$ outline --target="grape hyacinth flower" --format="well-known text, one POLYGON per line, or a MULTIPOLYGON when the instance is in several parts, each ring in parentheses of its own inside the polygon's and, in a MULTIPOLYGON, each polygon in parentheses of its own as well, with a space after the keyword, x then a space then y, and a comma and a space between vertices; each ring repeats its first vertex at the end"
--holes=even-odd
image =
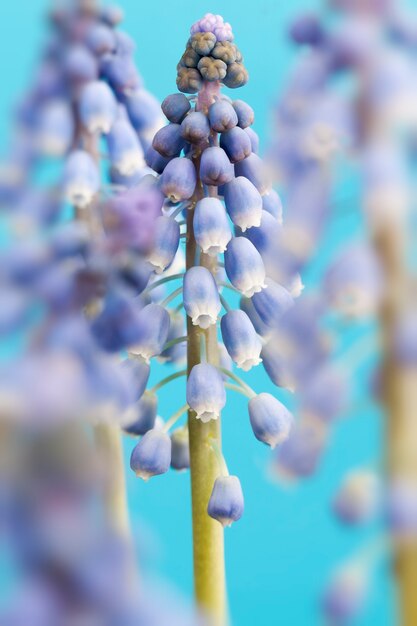
POLYGON ((130 466, 137 476, 147 481, 150 477, 162 474, 168 471, 171 461, 171 439, 164 431, 153 429, 145 433, 133 450, 131 455, 130 466))
POLYGON ((187 401, 190 407, 195 413, 197 418, 203 422, 218 419, 222 410, 226 403, 226 395, 222 378, 218 370, 208 363, 201 363, 194 366, 189 375, 187 383, 187 401))
POLYGON ((218 477, 215 481, 208 505, 208 514, 213 518, 217 520, 224 526, 231 526, 232 523, 238 520, 242 517, 244 506, 243 494, 238 476, 227 475, 218 477))
MULTIPOLYGON (((165 335, 165 347, 160 340, 157 346, 162 362, 175 345, 186 344, 187 368, 173 372, 150 390, 153 395, 171 381, 187 375, 186 404, 170 417, 162 428, 165 434, 188 411, 187 433, 181 426, 171 434, 171 467, 179 469, 191 466, 195 557, 194 566, 197 600, 203 611, 218 625, 225 623, 225 599, 221 525, 239 519, 243 511, 243 497, 238 477, 228 475, 220 445, 221 413, 226 405, 226 391, 237 391, 249 399, 250 422, 257 438, 274 446, 288 438, 292 420, 290 412, 270 394, 257 394, 231 370, 234 363, 245 372, 260 363, 262 346, 259 329, 275 330, 280 318, 293 304, 293 298, 283 285, 270 279, 278 273, 279 256, 265 252, 270 240, 280 233, 281 207, 279 197, 271 191, 268 174, 259 156, 257 135, 250 128, 254 120, 253 109, 241 100, 232 101, 221 94, 221 85, 236 88, 246 83, 248 76, 230 27, 220 16, 208 14, 192 27, 186 49, 177 66, 177 85, 179 92, 165 97, 161 109, 168 121, 156 134, 146 154, 147 164, 155 170, 160 190, 165 197, 163 216, 156 219, 154 240, 146 259, 160 277, 149 281, 140 298, 151 297, 156 305, 169 310, 171 319, 177 319, 184 307, 188 329, 165 335), (249 308, 232 308, 227 299, 227 289, 243 294, 249 308), (185 271, 177 265, 180 252, 178 241, 185 243, 185 271), (166 294, 159 293, 177 279, 180 285, 166 294), (271 236, 267 236, 269 218, 275 224, 271 236), (224 344, 219 341, 217 326, 219 321, 224 344), (267 216, 258 237, 264 211, 267 216), (264 291, 271 294, 255 302, 264 291), (206 592, 210 580, 209 600, 206 592), (224 254, 224 264, 218 259, 224 254)), ((145 472, 148 460, 154 475, 166 467, 165 442, 157 452, 146 442, 157 441, 152 430, 143 436, 143 461, 139 441, 131 467, 145 472)), ((157 336, 158 321, 149 317, 149 333, 157 336)), ((157 356, 154 348, 147 356, 157 356)))

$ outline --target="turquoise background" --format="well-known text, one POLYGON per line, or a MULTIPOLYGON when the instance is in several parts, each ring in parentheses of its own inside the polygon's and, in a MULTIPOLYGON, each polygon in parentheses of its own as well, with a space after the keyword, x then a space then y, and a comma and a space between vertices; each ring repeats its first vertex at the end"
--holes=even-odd
MULTIPOLYGON (((352 415, 337 424, 332 432, 329 446, 317 475, 297 487, 278 486, 267 475, 269 451, 257 442, 250 431, 245 399, 231 394, 224 416, 224 451, 231 472, 239 475, 245 492, 246 509, 243 519, 225 532, 229 596, 233 623, 239 626, 279 624, 287 626, 312 626, 321 624, 318 608, 318 598, 332 569, 375 535, 375 527, 347 531, 335 522, 329 510, 329 503, 345 472, 351 468, 378 462, 383 428, 382 417, 368 402, 365 389, 359 389, 354 395, 352 415)), ((295 50, 286 39, 285 26, 301 9, 318 7, 320 2, 297 0, 281 3, 274 0, 185 1, 167 2, 160 0, 121 0, 126 13, 125 28, 137 42, 137 63, 148 88, 160 99, 175 90, 175 68, 184 48, 190 25, 208 11, 221 14, 232 24, 236 40, 244 55, 252 79, 238 95, 248 101, 256 111, 256 127, 264 147, 267 143, 273 102, 278 96, 295 56, 295 50)), ((189 474, 173 472, 145 484, 128 475, 129 498, 142 564, 150 573, 163 576, 174 583, 189 597, 192 592, 189 474)), ((12 106, 30 78, 44 34, 42 18, 48 3, 43 0, 14 0, 2 3, 0 10, 0 126, 1 146, 6 145, 12 106)), ((393 594, 387 568, 383 561, 364 612, 356 622, 357 626, 391 626, 395 624, 393 594)), ((329 226, 325 245, 303 278, 308 287, 315 282, 345 235, 360 229, 360 219, 353 208, 348 214, 337 216, 329 226)), ((183 382, 172 384, 161 393, 160 414, 167 417, 185 402, 183 382)), ((273 390, 261 367, 247 378, 256 390, 273 390)), ((363 329, 348 329, 343 337, 346 344, 363 329)), ((126 454, 133 447, 133 440, 126 440, 126 454)), ((155 380, 161 372, 158 366, 152 375, 155 380)), ((364 372, 357 370, 358 380, 364 372)))

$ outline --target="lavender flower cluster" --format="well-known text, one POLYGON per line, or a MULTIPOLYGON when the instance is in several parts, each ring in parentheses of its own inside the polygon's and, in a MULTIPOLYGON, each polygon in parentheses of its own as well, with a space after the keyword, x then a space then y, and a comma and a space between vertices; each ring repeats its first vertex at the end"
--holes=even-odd
POLYGON ((111 425, 118 429, 123 420, 133 417, 150 375, 147 363, 119 358, 122 349, 141 338, 143 301, 137 297, 149 281, 152 270, 144 261, 153 243, 155 219, 160 215, 164 199, 142 156, 160 120, 159 104, 144 87, 133 60, 134 41, 117 27, 123 15, 117 7, 101 8, 92 2, 71 2, 51 12, 51 32, 32 86, 17 110, 10 151, 0 169, 0 198, 2 220, 0 287, 1 300, 0 329, 2 340, 0 387, 2 446, 2 508, 5 534, 20 583, 0 619, 4 623, 52 624, 66 622, 158 624, 173 624, 173 612, 182 623, 196 623, 194 617, 160 604, 138 588, 133 566, 131 546, 120 527, 102 511, 103 495, 117 470, 92 438, 89 426, 111 425), (108 168, 108 176, 101 176, 103 160, 108 168))
MULTIPOLYGON (((268 159, 285 190, 286 216, 280 254, 297 260, 300 272, 322 242, 330 221, 354 218, 354 204, 362 205, 369 236, 344 246, 330 263, 319 288, 321 327, 329 323, 329 314, 364 330, 366 321, 373 320, 387 298, 385 277, 377 244, 382 232, 412 229, 409 210, 412 191, 409 169, 415 160, 414 149, 403 138, 415 135, 416 119, 415 59, 416 25, 415 18, 390 2, 337 0, 330 5, 341 12, 335 22, 313 13, 304 13, 291 26, 289 34, 294 43, 303 47, 303 53, 275 110, 276 132, 268 159), (343 188, 346 181, 338 175, 341 163, 347 175, 359 177, 360 198, 333 198, 334 181, 343 188)), ((410 542, 417 534, 415 484, 400 473, 383 490, 377 471, 361 468, 351 472, 344 479, 333 501, 333 511, 342 523, 352 525, 365 523, 383 517, 396 543, 410 542)), ((341 569, 331 582, 324 601, 324 611, 332 623, 348 623, 364 605, 370 571, 385 543, 381 541, 378 550, 360 555, 341 569)), ((398 370, 412 372, 417 362, 415 349, 415 301, 411 279, 406 288, 392 340, 392 362, 398 370)), ((308 431, 303 407, 306 394, 308 414, 311 399, 321 407, 334 407, 334 417, 347 407, 345 381, 334 382, 337 371, 329 359, 326 369, 330 377, 317 375, 325 384, 311 396, 311 382, 301 387, 299 396, 302 421, 308 431), (338 403, 343 394, 346 402, 338 403)), ((311 445, 292 439, 293 434, 279 452, 284 455, 289 448, 298 467, 307 474, 315 467, 324 438, 318 434, 305 438, 311 445)), ((381 371, 375 375, 374 394, 380 402, 387 393, 381 371)), ((354 363, 367 357, 377 345, 357 345, 354 363)), ((352 361, 347 354, 345 360, 350 368, 352 361)))

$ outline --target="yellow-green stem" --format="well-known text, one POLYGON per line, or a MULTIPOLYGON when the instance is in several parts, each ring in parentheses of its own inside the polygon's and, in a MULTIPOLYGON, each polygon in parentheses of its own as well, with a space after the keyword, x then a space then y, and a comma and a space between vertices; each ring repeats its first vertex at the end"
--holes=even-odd
MULTIPOLYGON (((192 502, 193 545, 195 595, 199 607, 207 616, 210 626, 226 626, 226 601, 223 527, 207 514, 207 507, 215 479, 220 474, 216 456, 209 442, 214 441, 221 450, 221 428, 220 419, 204 423, 196 419, 195 414, 189 410, 188 416, 192 502)), ((187 330, 189 338, 187 349, 187 368, 189 374, 193 366, 201 362, 201 352, 200 331, 187 317, 187 330)), ((206 331, 207 361, 215 366, 219 365, 219 356, 216 327, 212 326, 206 331)), ((196 245, 193 228, 193 211, 189 210, 187 217, 187 231, 189 236, 187 240, 186 255, 187 269, 193 266, 195 261, 196 245)), ((200 264, 214 271, 213 260, 202 253, 200 264)), ((202 196, 202 188, 199 182, 196 193, 197 199, 202 196)), ((196 159, 197 169, 199 164, 196 159)))

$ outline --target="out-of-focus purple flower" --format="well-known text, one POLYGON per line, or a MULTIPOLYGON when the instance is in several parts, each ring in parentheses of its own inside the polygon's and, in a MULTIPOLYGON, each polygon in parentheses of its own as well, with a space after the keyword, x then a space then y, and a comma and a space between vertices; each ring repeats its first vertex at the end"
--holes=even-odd
POLYGON ((42 156, 57 157, 64 156, 72 144, 74 133, 74 123, 70 105, 64 100, 60 100, 56 99, 45 104, 40 110, 37 122, 36 135, 36 149, 42 156))
POLYGON ((237 365, 245 371, 247 371, 261 362, 260 355, 262 347, 262 343, 246 313, 240 310, 233 310, 226 313, 221 320, 221 329, 223 341, 230 356, 237 365))
POLYGON ((82 209, 86 208, 91 202, 99 189, 100 182, 99 171, 92 157, 86 152, 82 150, 77 150, 70 153, 66 161, 63 176, 63 188, 66 199, 73 205, 82 209))
POLYGON ((145 165, 143 150, 137 135, 129 121, 124 113, 118 115, 118 117, 112 126, 107 136, 107 144, 109 152, 109 158, 112 165, 121 175, 129 176, 143 169, 145 165))
POLYGON ((221 309, 221 304, 216 283, 214 278, 210 271, 203 267, 196 266, 189 269, 184 276, 183 293, 184 308, 188 316, 191 317, 193 324, 205 329, 216 323, 218 315, 221 309))
POLYGON ((201 363, 194 366, 191 371, 187 381, 187 402, 192 410, 196 413, 196 418, 201 420, 204 423, 219 418, 220 414, 226 403, 226 395, 223 381, 221 375, 215 367, 207 363, 201 363))
POLYGON ((417 536, 417 492, 415 483, 406 477, 399 475, 391 480, 388 484, 385 499, 385 510, 388 527, 395 538, 407 540, 410 539, 414 540, 417 536))
POLYGON ((186 426, 175 430, 171 435, 171 443, 172 447, 171 456, 171 467, 177 471, 181 471, 189 468, 190 464, 189 442, 188 429, 186 426))
POLYGON ((170 319, 169 314, 165 308, 157 304, 151 303, 143 308, 137 315, 137 323, 138 327, 134 342, 130 347, 130 352, 135 355, 142 357, 147 362, 153 357, 161 354, 167 340, 170 324, 170 319))
POLYGON ((135 436, 143 435, 150 430, 154 428, 157 411, 157 395, 148 392, 145 392, 134 407, 134 416, 133 420, 130 419, 126 422, 122 424, 124 431, 135 436))
POLYGON ((377 259, 371 248, 366 245, 358 244, 349 247, 341 252, 327 272, 324 282, 324 293, 332 307, 350 317, 362 317, 372 315, 377 309, 382 293, 382 278, 381 269, 377 259))
POLYGON ((271 214, 277 221, 280 225, 282 222, 282 203, 280 198, 278 194, 275 190, 271 189, 270 191, 262 196, 262 202, 263 210, 271 214))
POLYGON ((131 55, 115 53, 116 54, 108 54, 101 56, 100 65, 101 74, 107 79, 109 83, 116 92, 125 93, 139 88, 141 84, 141 80, 131 55))
POLYGON ((335 574, 330 582, 328 587, 325 592, 322 605, 324 614, 329 621, 333 624, 341 626, 351 621, 361 610, 365 601, 367 586, 367 577, 363 568, 359 565, 353 564, 345 567, 335 574))
POLYGON ((262 393, 249 400, 249 412, 251 425, 256 438, 274 448, 288 439, 292 425, 293 417, 283 404, 278 401, 275 397, 268 393, 262 393))
POLYGON ((318 16, 312 13, 305 13, 298 17, 293 23, 290 28, 290 35, 294 42, 301 44, 305 44, 314 46, 322 42, 324 35, 323 28, 318 16))
POLYGON ((113 52, 116 46, 116 39, 113 30, 104 24, 94 23, 88 31, 86 37, 86 42, 91 51, 95 54, 100 56, 100 55, 113 52))
POLYGON ((133 450, 131 455, 130 466, 137 476, 146 481, 150 478, 167 472, 170 466, 171 458, 171 439, 164 431, 153 429, 145 433, 133 450))
POLYGON ((255 308, 263 323, 271 329, 275 328, 279 323, 282 316, 292 307, 294 302, 289 292, 282 286, 268 278, 266 280, 266 287, 253 295, 252 300, 255 308))
POLYGON ((152 250, 148 258, 148 261, 154 269, 156 273, 162 273, 170 264, 174 258, 178 248, 180 236, 180 227, 177 221, 173 218, 164 215, 157 218, 155 222, 155 229, 152 250))
POLYGON ((64 62, 65 72, 69 79, 76 85, 81 85, 96 79, 98 74, 98 65, 94 56, 89 49, 84 46, 79 44, 75 44, 66 51, 64 62))
POLYGON ((322 454, 326 440, 326 430, 315 422, 313 423, 303 420, 294 425, 288 438, 280 447, 274 462, 275 468, 282 477, 290 479, 304 478, 312 475, 316 469, 322 454))
POLYGON ((318 368, 299 390, 300 398, 300 412, 304 415, 329 423, 340 415, 346 407, 348 402, 348 388, 346 378, 339 369, 332 365, 328 365, 324 367, 318 368))
POLYGON ((220 522, 224 526, 230 526, 233 522, 238 520, 242 517, 244 508, 244 501, 243 494, 240 482, 237 476, 228 475, 218 477, 215 482, 213 488, 209 501, 207 510, 209 515, 220 522))
POLYGON ((164 198, 153 176, 143 177, 137 186, 112 197, 103 207, 103 221, 106 232, 113 248, 123 250, 128 246, 145 254, 151 252, 154 236, 156 219, 160 216, 164 198))
POLYGON ((115 97, 109 86, 103 81, 92 81, 84 86, 81 91, 78 104, 79 115, 82 123, 89 133, 109 133, 116 118, 117 112, 117 102, 115 97))
POLYGON ((344 480, 333 502, 333 510, 338 519, 347 524, 359 524, 369 521, 376 513, 379 502, 379 483, 377 475, 373 471, 359 470, 348 474, 344 480))

